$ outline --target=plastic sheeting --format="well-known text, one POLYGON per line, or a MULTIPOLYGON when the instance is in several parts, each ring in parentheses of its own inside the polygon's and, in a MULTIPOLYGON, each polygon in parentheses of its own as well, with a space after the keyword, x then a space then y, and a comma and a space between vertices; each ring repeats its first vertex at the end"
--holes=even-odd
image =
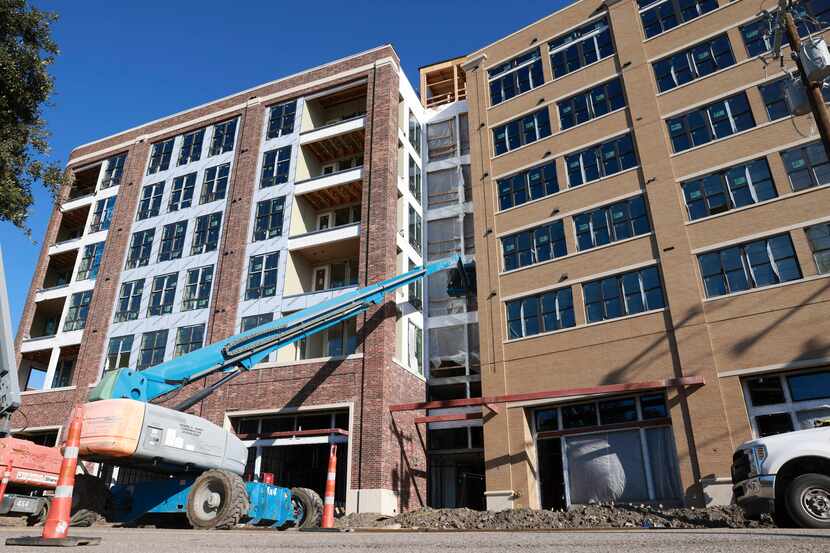
POLYGON ((444 121, 427 125, 427 141, 429 160, 432 161, 451 157, 455 151, 455 118, 444 121))
POLYGON ((465 367, 467 360, 465 348, 465 325, 452 326, 433 328, 429 330, 429 356, 430 368, 465 367))
POLYGON ((571 503, 578 504, 613 501, 633 501, 649 499, 648 491, 640 441, 639 430, 627 431, 572 437, 566 438, 566 451, 571 503))
POLYGON ((671 427, 645 429, 646 447, 654 496, 650 497, 640 430, 620 431, 565 438, 568 478, 570 489, 570 503, 575 504, 615 501, 639 501, 680 499, 682 495, 681 485, 679 481, 677 459, 671 427))
POLYGON ((457 203, 460 195, 460 190, 463 179, 456 168, 430 172, 427 175, 427 204, 429 209, 437 208, 457 203))

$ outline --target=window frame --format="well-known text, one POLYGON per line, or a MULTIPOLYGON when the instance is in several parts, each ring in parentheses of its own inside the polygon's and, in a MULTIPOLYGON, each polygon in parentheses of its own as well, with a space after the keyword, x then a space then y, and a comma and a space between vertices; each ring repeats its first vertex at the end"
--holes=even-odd
POLYGON ((188 224, 188 220, 184 220, 170 223, 163 226, 157 258, 157 262, 164 262, 182 258, 187 230, 188 224))
POLYGON ((584 68, 614 55, 616 50, 607 15, 604 15, 576 29, 568 32, 548 41, 549 59, 554 80, 584 68), (568 64, 568 50, 573 47, 577 47, 576 56, 579 65, 571 70, 568 64), (609 45, 611 51, 604 54, 598 38, 606 32, 609 45), (585 45, 589 40, 592 44, 597 58, 590 61, 586 54, 585 45), (556 71, 559 66, 554 58, 561 53, 567 70, 561 74, 556 71))
POLYGON ((279 262, 280 260, 279 251, 275 251, 252 255, 249 258, 248 271, 244 296, 244 301, 259 299, 276 296, 278 281, 279 262), (259 263, 258 267, 255 271, 255 263, 259 263), (269 262, 273 262, 273 266, 269 267, 269 262), (255 278, 256 280, 256 285, 252 286, 255 278))
POLYGON ((196 130, 183 134, 176 166, 180 166, 201 160, 202 151, 205 132, 205 128, 201 128, 196 130))
POLYGON ((639 159, 634 142, 632 133, 629 131, 623 134, 588 147, 565 155, 564 157, 569 189, 589 184, 634 168, 639 167, 639 159), (590 174, 587 169, 586 158, 590 154, 594 158, 597 178, 587 178, 590 174), (579 168, 580 182, 574 183, 571 177, 574 173, 571 169, 573 160, 578 162, 579 168), (609 172, 606 165, 611 159, 615 160, 619 167, 617 171, 609 172), (605 157, 606 149, 613 147, 614 156, 610 158, 605 157), (623 160, 631 159, 632 164, 624 166, 623 160), (626 144, 626 140, 631 150, 620 147, 626 144))
POLYGON ((75 280, 77 281, 88 280, 97 278, 98 271, 99 271, 105 243, 103 240, 92 244, 85 245, 75 280))
POLYGON ((200 197, 200 204, 204 204, 225 199, 227 193, 230 176, 230 162, 209 167, 204 170, 202 186, 200 197))
POLYGON ((64 320, 63 331, 66 332, 83 330, 87 320, 93 293, 93 290, 85 290, 71 294, 69 299, 69 303, 66 316, 64 320))
POLYGON ((774 179, 765 156, 732 166, 689 180, 680 183, 687 215, 689 221, 694 221, 773 199, 778 197, 774 179), (762 162, 767 178, 763 178, 756 181, 752 174, 752 167, 762 162), (733 172, 739 172, 742 167, 745 180, 745 186, 733 186, 734 180, 733 172), (736 198, 736 193, 746 187, 752 201, 748 203, 743 203, 736 198), (714 211, 710 199, 719 195, 723 196, 723 209, 714 211), (706 212, 698 216, 694 216, 693 204, 701 202, 706 212), (766 182, 769 188, 767 192, 771 191, 773 195, 766 197, 765 190, 759 186, 766 182), (697 186, 700 199, 692 198, 692 188, 697 186), (715 183, 716 177, 719 181, 720 187, 717 191, 711 188, 715 183))
POLYGON ((148 167, 146 175, 150 175, 166 171, 170 168, 170 164, 174 146, 175 137, 153 143, 151 147, 151 152, 148 161, 148 167))
POLYGON ((665 308, 665 289, 663 285, 661 272, 656 264, 647 267, 619 273, 582 283, 584 308, 585 310, 586 324, 594 324, 657 310, 665 308), (635 295, 625 288, 630 282, 626 283, 626 278, 631 277, 636 274, 638 296, 642 309, 634 310, 631 298, 635 295), (656 286, 646 287, 645 276, 648 272, 656 275, 656 286), (607 305, 611 302, 619 303, 620 314, 612 315, 607 305), (601 307, 601 318, 593 318, 591 306, 597 304, 601 307), (659 289, 659 299, 653 306, 648 293, 659 289), (589 287, 597 287, 598 295, 590 294, 589 287), (613 290, 607 290, 606 285, 613 288, 613 290))
POLYGON ((192 237, 190 255, 199 255, 212 252, 217 250, 220 239, 220 233, 222 225, 222 219, 223 211, 217 211, 209 214, 202 215, 196 218, 194 224, 194 229, 192 237))
POLYGON ((698 260, 698 268, 706 299, 712 299, 730 296, 734 294, 800 280, 804 278, 790 232, 785 232, 700 253, 696 256, 698 260), (772 241, 781 238, 787 239, 791 255, 776 258, 770 245, 772 241), (780 264, 791 259, 798 273, 798 277, 782 280, 780 264), (771 273, 775 278, 775 282, 759 284, 759 277, 756 273, 757 267, 769 266, 771 273), (751 257, 754 252, 748 253, 749 248, 762 244, 766 255, 763 263, 753 262, 758 260, 751 257), (723 288, 724 292, 715 294, 711 293, 707 280, 717 277, 723 288), (704 263, 711 259, 713 263, 716 255, 719 269, 714 273, 705 270, 704 263), (737 282, 734 277, 742 276, 746 287, 736 290, 732 282, 737 282), (740 267, 732 265, 729 260, 739 261, 740 267), (737 259, 725 255, 733 256, 737 254, 737 259), (728 276, 734 274, 733 280, 728 276))
POLYGON ((266 126, 266 140, 272 139, 293 134, 295 130, 296 108, 297 100, 292 100, 273 105, 269 107, 269 117, 266 126))
POLYGON ((684 10, 680 0, 654 0, 642 7, 638 6, 644 38, 649 39, 663 34, 673 29, 713 11, 720 7, 716 0, 693 0, 693 3, 696 8, 697 15, 688 18, 683 14, 684 10), (645 14, 657 10, 666 5, 672 6, 672 13, 658 13, 657 19, 660 23, 660 31, 653 34, 648 33, 645 18, 645 14), (714 5, 702 12, 699 6, 706 2, 712 2, 714 5), (674 24, 667 27, 662 21, 674 18, 674 24))
POLYGON ((289 182, 292 145, 271 149, 263 153, 263 160, 260 181, 260 190, 289 182))
POLYGON ((502 268, 505 272, 515 270, 568 255, 565 232, 564 219, 553 221, 501 237, 500 241, 502 248, 502 268), (522 262, 523 251, 527 257, 527 263, 522 262), (527 248, 521 248, 522 243, 526 243, 527 248), (515 258, 515 262, 508 261, 515 258))
POLYGON ((532 112, 511 120, 492 128, 492 136, 493 152, 496 157, 516 150, 524 146, 538 142, 552 135, 548 105, 532 112), (532 126, 533 132, 532 140, 528 133, 532 126), (511 147, 511 143, 515 140, 516 144, 511 147))
POLYGON ((216 155, 220 155, 234 150, 238 118, 234 118, 213 125, 210 148, 207 157, 211 157, 216 155))
POLYGON ((178 284, 178 272, 175 272, 166 274, 154 276, 151 284, 148 304, 147 308, 146 317, 160 316, 172 313, 174 308, 176 291, 178 284))
POLYGON ((136 371, 141 371, 163 363, 166 352, 167 341, 169 333, 169 329, 161 329, 142 333, 141 338, 136 365, 136 371), (144 358, 146 352, 150 352, 149 354, 150 358, 145 363, 144 358))
POLYGON ((193 206, 193 198, 195 189, 197 174, 195 171, 184 175, 180 175, 174 178, 171 188, 170 198, 168 204, 168 213, 183 210, 193 206))
POLYGON ((692 46, 673 53, 652 63, 652 68, 659 93, 667 92, 737 64, 728 34, 724 33, 711 37, 692 46), (685 67, 688 71, 688 79, 679 81, 680 67, 675 62, 679 63, 681 59, 685 62, 685 67), (719 41, 725 41, 726 48, 717 54, 714 49, 719 45, 719 41), (709 70, 704 70, 703 61, 712 63, 713 67, 709 70), (706 60, 699 59, 699 54, 704 51, 708 53, 706 60), (664 83, 670 85, 664 88, 664 83), (670 79, 670 83, 664 79, 670 79))
POLYGON ((122 368, 128 368, 131 358, 132 352, 132 348, 134 344, 134 334, 127 334, 129 335, 112 336, 109 338, 105 360, 104 373, 122 368), (116 358, 116 367, 111 367, 113 354, 116 358), (113 345, 118 345, 117 349, 113 352, 113 345), (125 365, 121 365, 122 361, 126 361, 125 365), (123 347, 126 344, 127 348, 125 351, 123 347), (126 360, 122 359, 126 353, 126 360))
POLYGON ((254 220, 252 242, 256 242, 281 237, 283 233, 285 210, 285 196, 279 196, 257 202, 254 214, 254 220), (268 211, 266 212, 262 209, 267 203, 268 211))
POLYGON ((667 130, 674 154, 678 154, 716 141, 721 140, 756 127, 757 123, 745 90, 739 92, 666 119, 667 130), (742 98, 746 110, 733 114, 734 108, 730 101, 742 98), (744 128, 739 128, 737 123, 739 117, 748 114, 751 125, 744 128), (725 117, 715 120, 711 112, 721 104, 725 112, 725 117), (720 123, 728 121, 730 130, 728 134, 719 135, 718 129, 720 123), (702 129, 706 130, 705 140, 696 143, 697 132, 702 129), (679 148, 674 139, 683 136, 687 147, 679 148), (681 125, 680 132, 672 132, 672 123, 677 123, 681 125), (702 125, 692 124, 692 118, 702 121, 702 125))
POLYGON ((490 95, 490 106, 499 105, 512 98, 541 86, 545 82, 543 73, 541 48, 537 46, 504 62, 487 69, 487 82, 490 95), (500 88, 500 99, 496 100, 494 85, 500 88), (522 83, 526 80, 528 87, 524 90, 522 83), (512 89, 504 87, 508 82, 512 85, 512 89), (526 79, 522 79, 522 74, 526 69, 526 79), (507 95, 509 90, 513 90, 511 94, 507 95))
POLYGON ((815 265, 818 274, 826 274, 830 273, 830 222, 823 222, 805 227, 805 232, 815 265), (814 244, 814 239, 811 235, 811 231, 815 229, 824 230, 824 235, 818 237, 823 243, 826 242, 826 246, 823 245, 817 249, 814 244), (826 256, 827 260, 823 261, 826 256))
POLYGON ((556 102, 560 126, 560 130, 564 131, 625 108, 627 104, 620 75, 614 78, 556 102), (584 102, 586 117, 582 122, 576 115, 569 115, 564 109, 569 107, 572 114, 578 113, 577 105, 580 101, 584 102), (600 109, 600 105, 595 93, 601 89, 604 99, 604 108, 600 109), (619 92, 611 96, 611 88, 615 84, 619 92), (621 99, 621 103, 613 102, 614 97, 621 99), (573 116, 573 123, 568 124, 569 118, 573 116))
POLYGON ((135 220, 139 221, 151 218, 159 215, 165 186, 165 181, 148 184, 142 187, 141 196, 138 203, 135 220))
POLYGON ((145 279, 141 278, 123 282, 119 288, 119 293, 115 312, 113 316, 113 323, 117 323, 135 320, 139 317, 145 279))
POLYGON ((125 270, 133 269, 146 266, 148 265, 150 261, 155 234, 155 227, 147 229, 141 230, 132 233, 125 263, 125 270))
POLYGON ((508 341, 530 337, 575 327, 576 326, 575 309, 572 286, 567 286, 540 293, 504 301, 505 325, 508 341), (535 332, 527 322, 531 319, 535 320, 535 332), (556 325, 548 325, 551 314, 554 318, 556 325), (551 296, 553 301, 552 310, 549 303, 551 296), (519 326, 517 330, 515 325, 517 322, 519 326), (528 314, 528 310, 533 312, 528 314), (517 335, 516 330, 520 331, 517 335))
POLYGON ((204 346, 204 341, 205 323, 190 325, 177 327, 174 347, 173 358, 176 358, 201 348, 204 346), (193 340, 193 334, 198 329, 199 337, 198 341, 193 340))
POLYGON ((109 229, 111 224, 117 198, 116 194, 108 197, 97 200, 92 216, 89 229, 89 233, 101 232, 109 229))
POLYGON ((181 300, 181 311, 190 311, 209 307, 213 287, 212 286, 214 278, 214 265, 208 265, 187 270, 185 280, 185 284, 181 300), (195 280, 190 277, 195 274, 195 280))
POLYGON ((648 208, 644 195, 638 195, 587 211, 581 212, 573 216, 574 235, 576 240, 577 251, 581 252, 586 251, 621 241, 646 235, 652 231, 648 208), (596 228, 598 216, 603 219, 608 238, 605 242, 598 240, 602 229, 596 228), (625 213, 624 219, 614 220, 614 208, 618 208, 624 205, 625 213), (580 217, 587 217, 588 232, 580 232, 580 217), (626 224, 630 234, 626 236, 621 235, 618 228, 619 224, 626 224), (587 234, 590 238, 590 246, 584 247, 580 237, 587 234), (637 207, 638 203, 642 213, 637 216, 632 216, 632 207, 637 207), (645 221, 645 227, 637 228, 638 220, 645 221))

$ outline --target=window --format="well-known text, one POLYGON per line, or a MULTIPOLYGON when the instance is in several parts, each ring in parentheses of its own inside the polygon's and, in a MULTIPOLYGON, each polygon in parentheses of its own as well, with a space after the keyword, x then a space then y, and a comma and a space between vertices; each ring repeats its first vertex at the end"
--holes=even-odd
POLYGON ((296 100, 279 104, 270 107, 266 139, 270 139, 291 134, 294 132, 294 127, 296 111, 296 100))
POLYGON ((108 230, 110 226, 116 200, 116 196, 110 196, 110 197, 97 201, 93 214, 92 221, 90 225, 90 231, 91 233, 108 230))
POLYGON ((520 147, 537 141, 550 135, 551 131, 548 109, 546 107, 540 110, 492 129, 496 156, 520 147))
POLYGON ((421 168, 411 156, 409 158, 409 190, 420 205, 422 197, 421 168))
POLYGON ((625 100, 620 79, 617 78, 561 101, 557 102, 561 128, 566 129, 612 112, 625 106, 625 100))
POLYGON ((642 196, 630 199, 574 216, 574 223, 576 230, 578 249, 582 251, 647 233, 651 231, 645 207, 645 202, 642 196))
POLYGON ((182 258, 184 242, 187 228, 187 221, 179 221, 179 222, 168 224, 163 227, 158 257, 159 262, 182 258))
POLYGON ((637 270, 587 283, 583 285, 587 322, 592 323, 665 307, 659 272, 656 267, 650 267, 645 269, 637 270))
POLYGON ((145 266, 149 263, 155 229, 148 229, 133 233, 128 251, 125 269, 130 269, 145 266))
POLYGON ((82 330, 85 326, 92 297, 92 290, 89 290, 81 292, 75 293, 71 296, 64 326, 64 331, 69 331, 82 330))
POLYGON ((201 348, 203 344, 205 325, 202 324, 187 326, 177 328, 176 340, 174 353, 175 358, 201 348))
POLYGON ((766 158, 762 158, 743 164, 734 166, 682 184, 683 193, 690 220, 694 220, 770 199, 777 196, 775 188, 766 158))
POLYGON ((168 329, 148 332, 142 334, 141 344, 136 369, 141 370, 157 365, 163 362, 165 353, 168 334, 168 329))
POLYGON ((288 177, 290 164, 291 150, 291 146, 286 146, 281 148, 268 151, 264 154, 261 182, 261 188, 265 188, 288 182, 288 177))
POLYGON ((233 150, 237 123, 237 119, 224 122, 213 126, 213 134, 209 154, 209 156, 219 155, 233 150))
POLYGON ((653 67, 658 87, 661 92, 666 91, 735 64, 735 58, 732 51, 730 42, 726 34, 722 34, 685 50, 653 63, 653 67))
POLYGON ((279 253, 276 252, 266 254, 251 256, 249 261, 248 278, 245 294, 245 299, 248 300, 275 296, 276 294, 278 263, 279 253))
POLYGON ((76 358, 60 358, 56 367, 51 386, 52 389, 58 388, 62 388, 71 386, 76 358))
MULTIPOLYGON (((810 33, 815 33, 830 26, 830 4, 825 0, 803 0, 792 6, 799 35, 803 38, 810 33)), ((740 27, 740 31, 749 57, 754 57, 768 52, 773 48, 774 34, 769 20, 762 18, 740 27)))
MULTIPOLYGON (((451 255, 462 253, 462 237, 461 222, 457 216, 447 218, 430 220, 428 224, 427 235, 427 257, 429 261, 439 260, 447 257, 451 255)), ((434 280, 439 277, 431 277, 429 279, 434 280)))
POLYGON ((473 202, 471 172, 469 164, 461 164, 461 170, 462 182, 464 197, 465 202, 473 202))
POLYGON ((736 133, 754 127, 755 123, 745 92, 733 96, 696 109, 685 114, 666 120, 674 152, 680 152, 736 133))
POLYGON ((717 8, 718 4, 716 0, 638 0, 642 25, 646 38, 658 35, 675 27, 682 23, 689 21, 717 8))
POLYGON ((455 154, 455 119, 449 119, 449 120, 433 123, 427 125, 427 143, 428 157, 430 161, 434 161, 444 159, 451 157, 455 154))
MULTIPOLYGON (((423 279, 417 279, 408 285, 408 301, 416 310, 421 311, 423 304, 423 279)), ((408 270, 410 271, 418 267, 410 259, 408 262, 408 270)))
POLYGON ((150 175, 161 171, 165 171, 169 168, 175 139, 171 138, 161 142, 154 143, 151 148, 151 152, 150 157, 147 174, 150 175))
POLYGON ((173 184, 168 209, 169 213, 179 210, 191 207, 195 186, 197 173, 196 172, 177 177, 173 180, 173 184))
POLYGON ((253 241, 259 241, 281 236, 283 228, 284 202, 285 196, 258 202, 256 210, 255 227, 253 237, 253 241))
POLYGON ((409 224, 408 228, 409 234, 409 243, 416 251, 420 256, 422 245, 422 219, 420 214, 411 206, 409 206, 409 224))
POLYGON ((517 95, 539 86, 544 83, 540 50, 539 47, 488 70, 488 75, 491 99, 491 105, 496 105, 517 95))
POLYGON ((563 222, 559 220, 547 224, 510 235, 501 239, 502 243, 504 271, 507 271, 567 255, 563 222))
POLYGON ((830 371, 824 370, 789 373, 769 374, 749 378, 743 381, 744 396, 754 432, 757 437, 762 437, 815 427, 817 421, 830 417, 830 408, 827 401, 830 397, 830 371))
POLYGON ((213 251, 217 249, 222 216, 222 212, 216 212, 211 214, 198 217, 195 222, 195 229, 192 242, 191 255, 197 255, 213 251))
POLYGON ((268 323, 273 321, 273 313, 265 313, 261 314, 243 317, 241 318, 240 332, 244 332, 268 323))
POLYGON ((469 118, 467 113, 462 113, 458 115, 459 129, 459 139, 460 155, 464 156, 470 154, 469 127, 469 118))
POLYGON ((183 135, 181 148, 179 154, 177 165, 183 165, 200 159, 202 150, 205 129, 204 128, 183 135))
POLYGON ((206 308, 209 302, 213 278, 213 266, 200 267, 202 268, 191 269, 187 271, 186 281, 182 303, 182 311, 206 308))
POLYGON ((123 174, 127 154, 125 153, 110 158, 106 160, 104 174, 101 181, 100 190, 119 185, 123 174))
POLYGON ((830 223, 823 223, 805 228, 805 230, 816 265, 818 274, 824 274, 830 272, 830 223))
POLYGON ((123 322, 137 319, 139 313, 144 284, 144 279, 125 282, 121 284, 118 301, 113 319, 113 322, 123 322))
POLYGON ((576 70, 612 55, 614 50, 610 31, 606 17, 596 21, 549 42, 549 48, 553 73, 555 78, 561 77, 576 70))
POLYGON ((508 339, 514 339, 562 329, 575 326, 575 322, 571 287, 561 289, 506 302, 508 339))
POLYGON ((419 327, 411 320, 409 320, 408 329, 408 340, 409 366, 420 374, 423 374, 423 330, 419 327))
POLYGON ((86 245, 83 252, 76 279, 78 280, 95 279, 99 269, 104 248, 104 242, 99 242, 94 244, 86 245))
POLYGON ((310 359, 324 357, 340 357, 353 354, 357 347, 356 324, 355 319, 349 319, 330 327, 325 331, 301 340, 297 344, 298 359, 310 359))
POLYGON ((408 138, 410 143, 413 147, 419 156, 421 152, 421 135, 422 137, 421 127, 417 119, 412 111, 409 111, 408 126, 408 138))
POLYGON ((830 162, 828 162, 824 148, 820 141, 808 145, 795 148, 781 152, 786 171, 793 191, 798 191, 830 183, 830 162))
POLYGON ((172 313, 178 278, 178 272, 165 275, 157 276, 153 278, 151 294, 148 306, 147 316, 155 316, 172 313))
POLYGON ((427 202, 428 208, 435 208, 457 203, 459 198, 459 192, 458 173, 457 169, 446 169, 444 170, 429 172, 427 175, 427 202))
POLYGON ((200 202, 202 204, 224 199, 226 194, 228 183, 230 163, 226 163, 218 166, 210 167, 205 170, 200 202))
POLYGON ((158 183, 147 185, 143 187, 141 197, 138 206, 136 220, 142 220, 159 215, 164 186, 164 181, 158 183))
MULTIPOLYGON (((771 121, 786 117, 791 115, 788 104, 785 99, 784 93, 785 85, 790 79, 788 76, 774 81, 770 83, 759 86, 759 90, 764 101, 768 116, 771 121)), ((830 90, 823 86, 821 90, 825 102, 830 102, 830 90)), ((801 86, 799 79, 798 86, 801 86)))
POLYGON ((107 353, 106 365, 104 370, 109 371, 129 367, 130 357, 133 342, 133 335, 125 335, 127 336, 114 337, 110 338, 107 353))
POLYGON ((556 163, 552 161, 543 165, 529 169, 508 177, 497 180, 497 185, 499 197, 499 206, 502 211, 555 193, 559 191, 556 173, 556 163))
POLYGON ((573 153, 565 156, 566 167, 568 172, 569 186, 574 187, 606 177, 629 169, 637 165, 637 160, 631 135, 628 134, 591 147, 579 152, 573 153))
POLYGON ((719 250, 698 256, 701 273, 707 297, 716 297, 749 289, 800 279, 801 273, 789 234, 784 234, 719 250))

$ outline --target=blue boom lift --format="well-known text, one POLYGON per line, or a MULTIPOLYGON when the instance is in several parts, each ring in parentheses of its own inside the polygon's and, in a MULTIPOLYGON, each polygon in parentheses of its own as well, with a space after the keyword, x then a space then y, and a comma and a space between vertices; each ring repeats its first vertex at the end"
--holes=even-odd
POLYGON ((473 293, 474 283, 472 264, 464 265, 460 256, 434 262, 381 282, 333 298, 319 304, 141 371, 124 368, 105 373, 84 406, 84 429, 81 442, 82 458, 161 473, 163 477, 111 488, 110 518, 118 522, 132 523, 150 517, 184 513, 194 528, 230 528, 241 522, 278 528, 319 525, 322 503, 314 491, 303 488, 290 489, 261 482, 243 482, 242 477, 247 459, 247 449, 235 435, 200 417, 184 412, 239 375, 250 370, 274 351, 363 313, 372 305, 382 304, 386 294, 437 272, 451 269, 448 291, 456 296, 473 293), (172 408, 150 403, 216 372, 223 376, 172 408))

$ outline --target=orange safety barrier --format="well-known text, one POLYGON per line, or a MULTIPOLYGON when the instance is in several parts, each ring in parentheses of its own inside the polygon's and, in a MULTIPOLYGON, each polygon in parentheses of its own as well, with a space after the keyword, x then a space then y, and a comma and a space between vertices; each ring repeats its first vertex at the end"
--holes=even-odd
POLYGON ((325 491, 322 524, 322 528, 334 528, 334 503, 336 476, 336 472, 337 460, 336 456, 337 452, 337 445, 333 443, 330 447, 330 453, 325 491))

